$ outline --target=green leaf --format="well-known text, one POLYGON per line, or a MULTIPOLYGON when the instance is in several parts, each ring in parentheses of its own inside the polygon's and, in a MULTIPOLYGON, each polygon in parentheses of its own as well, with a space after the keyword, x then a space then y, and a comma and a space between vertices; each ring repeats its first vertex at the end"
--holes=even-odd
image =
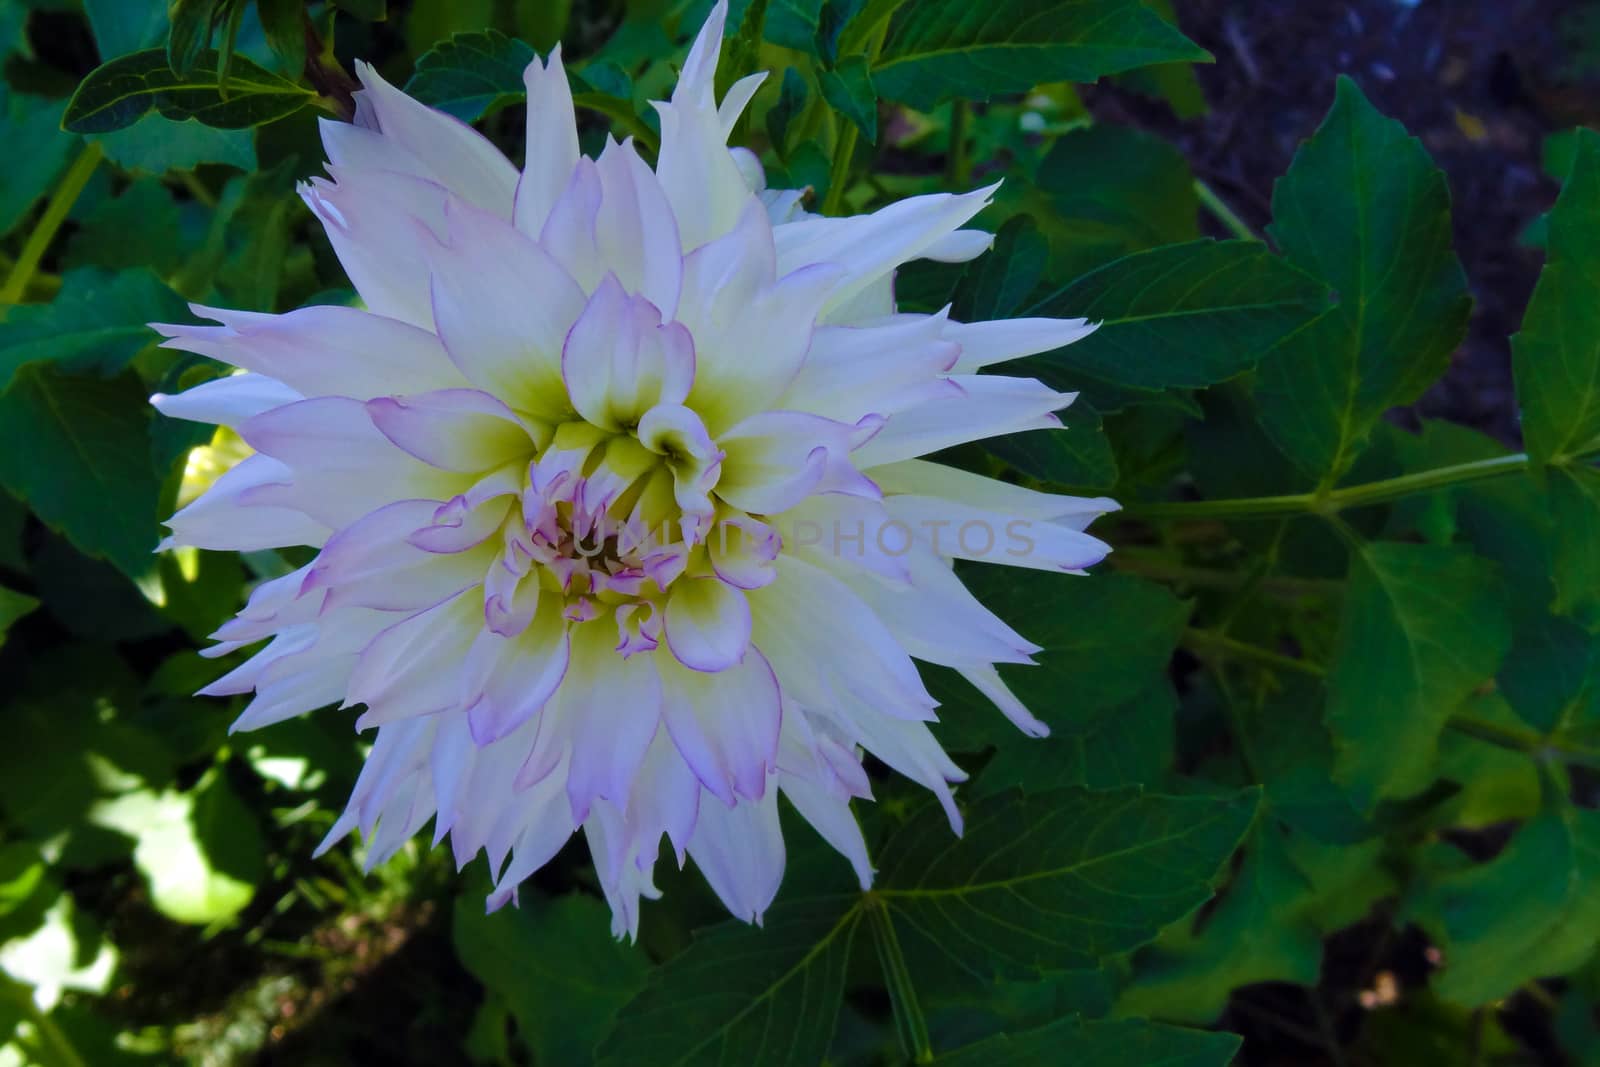
POLYGON ((1414 917, 1438 939, 1445 959, 1433 987, 1442 998, 1470 1007, 1507 997, 1529 980, 1564 974, 1587 962, 1600 942, 1600 812, 1577 808, 1554 797, 1550 808, 1524 825, 1493 861, 1441 877, 1426 889, 1414 917))
POLYGON ((861 910, 836 899, 782 904, 768 912, 761 928, 732 921, 711 929, 663 965, 651 970, 647 988, 622 1009, 612 1030, 597 1052, 599 1067, 686 1067, 708 1063, 760 1064, 764 1067, 813 1067, 825 1060, 844 990, 852 943, 861 919, 861 910))
POLYGON ((877 96, 866 59, 862 56, 852 56, 840 61, 834 69, 818 72, 818 82, 822 95, 831 107, 856 126, 868 143, 875 143, 877 139, 877 96))
POLYGON ((1228 1067, 1242 1040, 1234 1034, 1197 1031, 1138 1019, 1087 1021, 1069 1017, 1039 1028, 1014 1034, 1000 1034, 936 1058, 939 1067, 993 1067, 1004 1064, 1061 1064, 1073 1067, 1228 1067))
MULTIPOLYGON (((1150 97, 1165 101, 1177 118, 1187 120, 1205 115, 1209 109, 1193 65, 1188 63, 1172 63, 1140 68, 1116 77, 1119 84, 1150 97)), ((1146 4, 1170 24, 1176 25, 1177 21, 1171 0, 1145 0, 1146 4)))
POLYGON ((99 805, 89 815, 91 821, 135 838, 134 863, 149 884, 151 902, 164 915, 179 922, 204 925, 230 919, 250 903, 265 867, 263 843, 255 817, 215 770, 190 793, 138 791, 99 805))
POLYGON ((639 948, 610 938, 608 907, 595 897, 576 895, 551 898, 524 889, 520 905, 486 916, 480 894, 465 893, 457 899, 452 930, 456 951, 463 964, 489 990, 503 999, 517 1020, 519 1035, 532 1051, 536 1062, 575 1065, 591 1062, 594 1047, 605 1034, 616 1011, 643 988, 649 966, 639 948))
MULTIPOLYGON (((1020 700, 1055 732, 1086 732, 1120 705, 1144 693, 1164 673, 1190 609, 1162 586, 1128 575, 1100 571, 1087 577, 977 565, 960 568, 963 581, 979 600, 1043 650, 1035 655, 1036 666, 1001 665, 1001 677, 1020 700)), ((934 731, 949 750, 973 751, 995 742, 1031 745, 985 700, 966 687, 954 694, 941 684, 936 692, 947 704, 934 731)), ((950 677, 950 673, 929 668, 930 679, 950 677)))
POLYGON ((1023 474, 1053 484, 1085 488, 1108 488, 1116 483, 1118 470, 1109 440, 1103 431, 1101 416, 1081 396, 1065 411, 1063 428, 1029 431, 986 441, 985 448, 1023 474))
POLYGON ((132 578, 154 571, 159 483, 150 461, 149 415, 145 391, 135 375, 106 379, 67 376, 47 367, 25 368, 0 397, 0 485, 25 500, 40 519, 62 533, 87 555, 107 559, 132 578))
POLYGON ((792 66, 784 71, 778 100, 769 110, 766 117, 766 124, 769 140, 780 159, 786 159, 788 154, 788 141, 790 126, 804 111, 809 97, 809 90, 804 77, 792 66))
POLYGON ((160 738, 129 724, 122 715, 137 704, 136 682, 113 648, 80 640, 31 657, 21 678, 7 676, 9 702, 4 714, 11 736, 29 738, 28 743, 0 746, 0 802, 9 828, 21 830, 37 840, 54 840, 51 853, 58 863, 74 866, 81 860, 99 862, 125 855, 129 844, 91 823, 85 816, 96 803, 140 789, 158 788, 171 778, 173 763, 160 738), (66 837, 64 850, 58 838, 66 837))
POLYGON ((418 58, 415 72, 404 88, 408 95, 465 121, 472 122, 501 107, 525 98, 523 71, 536 57, 534 49, 526 43, 491 29, 480 32, 459 33, 439 43, 418 58))
POLYGON ((1030 978, 1042 971, 1095 967, 1105 957, 1134 949, 1211 897, 1213 880, 1252 822, 1259 794, 1253 790, 1226 797, 1149 795, 1132 788, 1100 793, 1071 787, 1024 796, 1014 791, 977 801, 967 813, 965 835, 954 840, 944 811, 930 804, 887 843, 877 858, 881 877, 872 895, 887 907, 914 973, 951 966, 977 976, 1030 978))
POLYGON ((8 148, 8 164, 0 170, 0 236, 10 232, 29 214, 34 204, 50 189, 72 155, 77 141, 60 133, 61 103, 13 91, 0 82, 0 129, 4 134, 8 148))
POLYGON ((1576 132, 1571 166, 1565 185, 1549 217, 1549 235, 1546 262, 1528 306, 1520 333, 1513 339, 1513 368, 1527 452, 1538 462, 1558 462, 1565 456, 1600 445, 1600 308, 1593 299, 1595 279, 1600 270, 1600 133, 1582 128, 1576 132))
POLYGON ((1471 303, 1453 247, 1446 180, 1418 141, 1372 107, 1351 79, 1340 77, 1334 106, 1315 135, 1301 146, 1288 172, 1274 187, 1272 236, 1290 262, 1334 287, 1339 303, 1289 336, 1263 364, 1255 392, 1263 424, 1278 446, 1307 475, 1331 486, 1355 462, 1384 410, 1413 401, 1442 373, 1465 330, 1471 303))
POLYGON ((1172 766, 1176 739, 1174 723, 1177 701, 1170 684, 1163 679, 1132 699, 1121 704, 1084 730, 1061 729, 1044 738, 1015 738, 1000 748, 985 766, 974 785, 963 787, 962 797, 988 796, 1014 786, 1029 793, 1074 785, 1100 790, 1158 783, 1172 766))
POLYGON ((61 372, 115 375, 125 368, 135 356, 158 340, 147 324, 152 321, 182 321, 190 319, 185 302, 148 272, 141 270, 109 274, 93 269, 74 270, 63 277, 61 292, 52 303, 16 306, 0 324, 0 393, 9 387, 18 371, 29 364, 46 362, 61 372))
POLYGON ((1422 790, 1431 780, 1438 736, 1450 715, 1478 684, 1492 677, 1510 643, 1510 628, 1500 579, 1492 564, 1462 549, 1399 543, 1370 544, 1354 557, 1341 630, 1328 679, 1327 723, 1338 748, 1335 776, 1367 807, 1384 797, 1400 797, 1422 790))
POLYGON ((181 77, 187 76, 197 65, 207 69, 215 69, 215 63, 201 62, 201 55, 208 48, 216 25, 226 6, 235 0, 169 0, 168 7, 170 26, 163 58, 172 73, 181 77))
MULTIPOLYGON (((176 273, 194 244, 184 239, 182 213, 170 190, 158 179, 145 178, 134 181, 118 196, 100 201, 80 219, 78 227, 70 236, 62 261, 62 268, 69 272, 84 266, 134 271, 147 267, 166 277, 176 273)), ((5 326, 0 323, 0 338, 5 335, 5 326)), ((58 306, 63 298, 59 294, 55 302, 58 306)))
POLYGON ((998 94, 1024 92, 1038 84, 1057 81, 1093 82, 1103 76, 1155 63, 1209 60, 1208 55, 1137 0, 999 0, 978 6, 966 0, 924 0, 899 8, 872 76, 882 95, 924 110, 953 97, 985 101, 998 94))
POLYGON ((333 0, 335 6, 357 18, 367 22, 382 21, 387 18, 387 0, 333 0))
POLYGON ((1600 628, 1600 470, 1585 466, 1569 466, 1549 469, 1549 507, 1554 520, 1552 537, 1553 577, 1557 593, 1554 611, 1572 616, 1591 630, 1600 628))
POLYGON ((1543 734, 1571 726, 1591 729, 1600 724, 1600 645, 1590 633, 1572 621, 1541 613, 1515 621, 1512 645, 1497 674, 1497 686, 1520 718, 1543 734))
POLYGON ((297 73, 304 69, 306 61, 305 13, 307 8, 304 0, 258 0, 257 8, 268 46, 286 71, 297 73))
POLYGON ((11 625, 32 612, 40 605, 36 598, 0 586, 0 645, 4 642, 5 636, 11 625))
POLYGON ((234 57, 225 98, 219 91, 216 71, 217 53, 203 52, 188 75, 174 74, 162 49, 151 49, 116 58, 91 72, 78 87, 67 105, 62 124, 69 132, 105 133, 125 128, 153 110, 170 119, 194 118, 209 126, 232 129, 257 126, 286 117, 313 101, 315 93, 264 69, 244 56, 234 57))
POLYGON ((1215 906, 1192 930, 1179 926, 1174 937, 1140 952, 1134 959, 1134 977, 1117 1002, 1119 1012, 1203 1025, 1212 1023, 1226 1007, 1232 989, 1269 980, 1315 986, 1322 966, 1322 938, 1305 913, 1315 900, 1310 884, 1288 857, 1282 834, 1269 819, 1258 823, 1245 847, 1244 861, 1215 906))
POLYGON ((1033 186, 1001 187, 1000 198, 1003 205, 1011 195, 1035 217, 1050 245, 1049 277, 1057 282, 1076 278, 1128 254, 1163 245, 1194 241, 1201 236, 1198 224, 1199 205, 1188 162, 1170 142, 1131 127, 1111 124, 1098 124, 1061 135, 1038 165, 1033 186))
POLYGON ((105 60, 160 44, 169 26, 165 4, 155 2, 145 4, 129 3, 124 0, 84 0, 84 9, 101 59, 105 60))
POLYGON ((997 232, 991 250, 967 264, 952 297, 952 315, 957 321, 970 322, 1014 317, 1019 315, 1043 277, 1049 254, 1048 243, 1032 217, 1021 215, 1008 219, 997 232))
POLYGON ((1034 306, 1029 314, 1085 318, 1101 324, 1095 332, 1069 346, 1028 360, 1130 386, 1149 389, 1197 388, 1227 380, 1255 366, 1273 347, 1315 318, 1324 301, 1325 289, 1314 279, 1275 256, 1258 242, 1206 240, 1135 253, 1084 276, 1034 306))
POLYGON ((130 126, 104 134, 93 135, 87 139, 99 144, 108 158, 126 170, 162 175, 174 170, 189 170, 206 163, 223 164, 247 171, 256 169, 257 159, 253 131, 246 129, 220 129, 205 125, 193 118, 175 122, 156 114, 149 114, 130 126))
MULTIPOLYGON (((813 53, 818 20, 822 6, 822 0, 769 0, 767 13, 764 23, 764 38, 767 42, 807 54, 813 53)), ((737 9, 738 5, 734 4, 729 13, 737 9)))
POLYGON ((812 50, 825 68, 831 68, 839 61, 841 39, 846 25, 860 12, 866 0, 823 0, 819 8, 812 50))

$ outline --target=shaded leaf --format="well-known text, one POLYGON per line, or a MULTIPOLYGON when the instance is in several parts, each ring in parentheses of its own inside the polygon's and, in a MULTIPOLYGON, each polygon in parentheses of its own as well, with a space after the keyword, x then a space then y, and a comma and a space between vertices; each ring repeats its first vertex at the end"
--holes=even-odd
POLYGON ((1014 195, 1036 219, 1051 248, 1049 276, 1058 283, 1075 278, 1129 254, 1163 245, 1194 241, 1201 236, 1198 224, 1199 203, 1193 188, 1193 176, 1185 157, 1168 141, 1128 126, 1098 123, 1087 128, 1074 129, 1057 138, 1038 165, 1032 187, 1001 188, 1001 202, 1014 195))
POLYGON ((153 110, 167 118, 177 120, 193 118, 209 126, 225 128, 254 127, 286 117, 311 102, 316 94, 263 68, 242 56, 233 58, 225 97, 218 89, 216 52, 203 52, 187 75, 175 74, 161 49, 150 49, 119 57, 95 69, 81 82, 68 104, 62 122, 64 129, 81 133, 104 133, 125 128, 153 110))
MULTIPOLYGON (((84 0, 84 8, 102 61, 160 44, 168 28, 166 5, 155 2, 146 4, 130 3, 125 0, 84 0)), ((185 8, 194 5, 180 2, 176 7, 185 8)))
POLYGON ((1571 166, 1561 193, 1550 215, 1546 262, 1528 306, 1521 330, 1513 340, 1513 366, 1518 400, 1522 409, 1522 430, 1528 453, 1538 462, 1550 462, 1600 444, 1600 308, 1593 299, 1595 278, 1600 275, 1600 133, 1580 128, 1574 135, 1571 166))
POLYGON ((184 301, 145 270, 132 270, 111 274, 87 268, 64 275, 61 292, 52 303, 17 306, 0 324, 0 393, 8 387, 21 367, 45 361, 61 372, 113 375, 123 370, 136 355, 159 340, 146 324, 152 321, 184 321, 190 318, 184 301))
POLYGON ((926 0, 899 8, 872 76, 882 95, 924 110, 951 97, 986 100, 997 94, 1023 92, 1040 83, 1059 81, 1093 82, 1102 76, 1154 63, 1208 60, 1210 56, 1137 0, 1000 0, 974 5, 965 0, 926 0))
POLYGON ((1087 402, 1080 398, 1063 414, 1064 424, 1061 428, 1024 432, 986 441, 985 448, 1023 474, 1053 484, 1087 488, 1108 488, 1116 483, 1118 470, 1110 442, 1103 431, 1101 417, 1087 402))
POLYGON ((1339 303, 1288 336, 1262 365, 1255 392, 1264 426, 1284 453, 1308 476, 1333 485, 1361 452, 1385 409, 1413 401, 1442 373, 1464 332, 1471 304, 1461 267, 1452 248, 1448 188, 1423 146, 1398 123, 1377 112, 1351 80, 1340 77, 1334 106, 1315 135, 1301 146, 1286 175, 1274 187, 1271 234, 1290 262, 1334 287, 1339 303))
POLYGON ((1234 1034, 1201 1032, 1138 1019, 1087 1021, 1069 1017, 1039 1028, 1014 1034, 1002 1034, 937 1057, 939 1067, 993 1067, 998 1064, 1056 1063, 1090 1067, 1227 1067, 1242 1041, 1234 1034))
POLYGON ((1415 917, 1440 940, 1444 966, 1432 986, 1442 998, 1471 1007, 1507 996, 1532 979, 1564 974, 1587 961, 1600 941, 1600 813, 1577 808, 1553 797, 1551 808, 1525 824, 1502 852, 1489 862, 1441 877, 1425 889, 1415 917))
POLYGON ((1227 797, 1149 795, 1132 788, 1100 793, 1069 787, 1025 796, 1015 791, 977 801, 967 813, 965 835, 954 840, 944 812, 931 804, 894 836, 877 856, 881 879, 872 894, 887 907, 915 974, 923 968, 957 968, 974 975, 1029 977, 1043 971, 1094 967, 1105 957, 1138 947, 1211 896, 1213 880, 1254 818, 1258 795, 1254 790, 1227 797))
POLYGON ((1399 543, 1369 544, 1354 558, 1340 635, 1329 673, 1327 721, 1338 748, 1335 776, 1364 804, 1417 792, 1430 783, 1438 736, 1451 712, 1482 682, 1492 677, 1510 643, 1510 628, 1499 577, 1491 564, 1462 549, 1399 543))
POLYGON ((1029 360, 1131 386, 1150 389, 1195 388, 1222 382, 1252 367, 1284 339, 1314 319, 1323 306, 1325 289, 1314 279, 1275 256, 1258 242, 1207 240, 1135 253, 1087 275, 1033 306, 1029 314, 1087 318, 1102 324, 1095 332, 1069 346, 1029 360))
POLYGON ((1043 277, 1048 259, 1048 244, 1032 217, 1020 215, 1007 220, 996 233, 991 250, 967 264, 952 297, 952 317, 959 321, 968 322, 1015 317, 1019 315, 1043 277))
POLYGON ((62 533, 87 555, 108 559, 132 578, 154 570, 159 483, 150 460, 149 415, 145 392, 136 375, 105 379, 66 376, 49 367, 25 368, 0 397, 0 484, 26 501, 39 518, 62 533))
POLYGON ((4 133, 8 151, 7 165, 0 169, 0 235, 8 233, 29 214, 33 206, 51 187, 65 166, 77 143, 74 138, 62 136, 59 123, 63 108, 62 103, 13 91, 0 81, 0 128, 4 133))
POLYGON ((1311 885, 1290 860, 1281 833, 1269 819, 1259 822, 1244 847, 1244 861, 1215 906, 1192 930, 1180 925, 1175 935, 1136 955, 1134 977, 1117 1002, 1120 1012, 1204 1025, 1212 1023, 1226 1007, 1232 989, 1267 981, 1315 985, 1322 965, 1321 934, 1305 913, 1315 900, 1311 885))
POLYGON ((780 159, 787 159, 790 126, 803 112, 808 101, 809 91, 804 77, 792 66, 784 71, 778 100, 769 110, 766 117, 766 127, 769 139, 780 159))
POLYGON ((589 1063, 595 1046, 606 1033, 615 1012, 642 989, 649 966, 640 949, 609 937, 610 913, 602 900, 577 894, 554 898, 524 891, 519 907, 485 916, 482 895, 468 892, 457 898, 452 929, 455 948, 463 964, 492 992, 502 997, 517 1021, 519 1033, 539 1063, 576 1064, 589 1063))
POLYGON ((205 125, 192 118, 174 122, 157 114, 149 114, 129 126, 108 133, 93 135, 87 139, 100 145, 108 158, 126 170, 162 175, 174 170, 188 170, 205 163, 223 164, 247 171, 256 169, 257 161, 253 132, 248 129, 221 129, 205 125))
MULTIPOLYGON (((1041 648, 1033 666, 1003 664, 999 669, 1004 681, 1032 712, 1058 732, 1085 732, 1118 706, 1146 692, 1163 675, 1190 609, 1161 585, 1125 574, 1099 573, 1087 577, 978 565, 959 568, 959 573, 976 598, 1041 648)), ((928 668, 930 683, 945 706, 934 729, 944 746, 954 751, 976 751, 993 742, 1030 744, 983 698, 943 668, 928 668)))
POLYGON ((861 917, 859 909, 836 899, 782 904, 768 912, 761 928, 734 922, 714 927, 665 964, 652 970, 647 988, 624 1007, 596 1056, 601 1067, 633 1067, 646 1063, 663 1067, 684 1067, 706 1063, 758 1063, 775 1067, 810 1067, 823 1061, 834 1031, 852 945, 861 917))
POLYGON ((877 141, 877 97, 865 57, 851 56, 838 63, 833 69, 819 72, 818 81, 821 93, 831 107, 855 125, 869 144, 877 141))
POLYGON ((523 71, 536 57, 534 49, 526 43, 490 29, 480 32, 459 33, 435 45, 417 59, 415 72, 404 87, 408 95, 468 122, 474 121, 502 106, 525 99, 523 71))
POLYGON ((1555 611, 1571 615, 1591 630, 1600 628, 1600 470, 1584 466, 1553 467, 1549 472, 1549 505, 1553 519, 1552 534, 1553 579, 1556 587, 1555 611))
POLYGON ((4 642, 5 636, 11 625, 32 612, 40 605, 36 598, 0 586, 0 645, 4 642))
POLYGON ((1169 683, 1164 680, 1117 707, 1084 730, 1061 729, 1044 738, 1014 738, 1000 745, 973 785, 963 787, 963 797, 985 796, 1013 787, 1033 792, 1074 785, 1100 790, 1136 785, 1154 786, 1169 771, 1174 755, 1176 698, 1169 683))

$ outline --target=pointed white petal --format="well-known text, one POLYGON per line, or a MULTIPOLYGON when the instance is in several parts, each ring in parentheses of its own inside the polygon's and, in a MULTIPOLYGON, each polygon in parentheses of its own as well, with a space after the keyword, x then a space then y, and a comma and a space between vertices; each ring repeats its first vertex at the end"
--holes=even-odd
POLYGON ((533 239, 538 237, 558 196, 566 186, 580 154, 571 91, 558 44, 551 52, 547 63, 542 64, 536 57, 525 70, 523 76, 527 97, 527 137, 525 165, 516 187, 514 217, 517 228, 533 239))
MULTIPOLYGON (((356 72, 364 88, 357 96, 357 122, 399 145, 424 166, 420 176, 434 180, 467 202, 510 220, 517 179, 516 169, 488 140, 460 120, 419 103, 385 81, 369 64, 357 61, 356 72)), ((330 144, 330 159, 334 154, 334 146, 330 144)))

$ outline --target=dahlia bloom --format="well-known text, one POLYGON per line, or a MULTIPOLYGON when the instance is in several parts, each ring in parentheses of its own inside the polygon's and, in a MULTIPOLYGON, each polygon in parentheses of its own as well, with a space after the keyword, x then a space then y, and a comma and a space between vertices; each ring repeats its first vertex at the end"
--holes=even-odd
POLYGON ((167 415, 230 427, 253 451, 171 519, 169 544, 238 551, 306 545, 318 551, 307 566, 258 586, 239 615, 217 630, 217 655, 268 639, 265 648, 202 692, 255 695, 234 728, 256 729, 332 703, 365 707, 355 725, 377 733, 352 797, 323 848, 359 827, 379 863, 429 822, 462 864, 486 849, 501 906, 581 828, 621 934, 634 934, 664 833, 680 864, 691 857, 733 915, 759 921, 783 874, 779 793, 852 864, 864 888, 874 873, 850 801, 871 795, 864 752, 936 792, 960 832, 950 786, 964 777, 928 731, 935 709, 912 658, 956 668, 1027 733, 1045 733, 995 671, 1039 650, 980 604, 952 572, 953 557, 1078 572, 1108 551, 1082 529, 1114 503, 1043 494, 916 458, 964 442, 1053 425, 1071 398, 1033 380, 975 373, 988 365, 1066 345, 1092 329, 1081 320, 1024 319, 977 323, 894 312, 892 273, 911 259, 969 260, 989 247, 989 235, 962 229, 993 192, 915 197, 856 218, 817 217, 799 209, 800 192, 767 190, 757 159, 725 141, 763 76, 738 81, 718 105, 712 87, 726 7, 719 3, 692 48, 670 102, 660 103, 661 149, 653 170, 628 141, 583 158, 559 50, 527 68, 528 159, 521 173, 472 128, 415 102, 363 66, 354 123, 323 122, 329 176, 301 188, 366 307, 313 306, 278 315, 195 307, 217 326, 157 325, 169 346, 217 358, 243 371, 153 402, 167 415))

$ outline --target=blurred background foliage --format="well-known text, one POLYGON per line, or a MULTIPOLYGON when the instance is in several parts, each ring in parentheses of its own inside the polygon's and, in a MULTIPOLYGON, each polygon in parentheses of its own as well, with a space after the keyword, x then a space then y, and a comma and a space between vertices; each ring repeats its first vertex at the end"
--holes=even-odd
POLYGON ((188 321, 187 300, 269 312, 354 296, 293 186, 322 165, 315 120, 348 113, 357 58, 521 156, 521 67, 563 41, 588 150, 610 130, 654 151, 655 115, 707 0, 0 0, 0 278, 0 1064, 241 1063, 1186 1063, 1600 1063, 1600 817, 1593 812, 1600 753, 1600 477, 1590 460, 1600 435, 1600 139, 1571 129, 1599 118, 1600 5, 1377 0, 1321 5, 1145 0, 736 0, 718 81, 773 71, 733 139, 762 153, 773 186, 807 187, 812 211, 867 210, 894 197, 1006 180, 983 222, 998 233, 995 253, 968 266, 916 264, 898 279, 901 307, 973 317, 1083 314, 1106 323, 1089 341, 1028 361, 1027 372, 1080 394, 1063 433, 1019 435, 942 457, 961 466, 1128 503, 1101 531, 1118 552, 1093 578, 963 572, 984 599, 1045 649, 1040 666, 1007 678, 1055 732, 1026 741, 951 675, 928 672, 945 705, 939 736, 977 775, 960 793, 975 832, 953 847, 916 791, 886 776, 862 814, 884 880, 866 896, 805 826, 789 826, 790 873, 763 931, 728 925, 697 873, 664 870, 638 945, 614 943, 586 858, 570 848, 523 889, 521 909, 482 915, 484 873, 416 840, 384 868, 364 871, 359 844, 310 858, 352 785, 364 751, 349 712, 327 711, 249 735, 227 733, 238 702, 190 696, 237 660, 197 654, 252 584, 303 563, 293 552, 154 554, 160 521, 243 454, 237 438, 152 416, 146 401, 224 372, 209 360, 155 348, 146 321, 188 321), (1042 885, 1037 908, 978 870, 1042 885), (949 849, 938 886, 916 888, 932 849, 949 849), (1547 247, 1552 261, 1512 346, 1547 247))

